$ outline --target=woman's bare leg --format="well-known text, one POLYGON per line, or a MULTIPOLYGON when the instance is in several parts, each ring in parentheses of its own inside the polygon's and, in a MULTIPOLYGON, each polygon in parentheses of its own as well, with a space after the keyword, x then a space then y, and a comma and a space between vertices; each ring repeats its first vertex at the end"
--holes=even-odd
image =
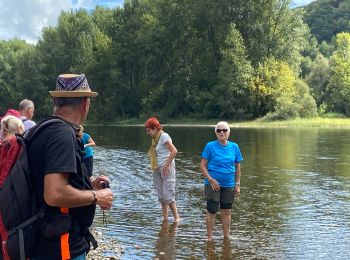
POLYGON ((179 222, 180 220, 180 219, 177 209, 176 203, 175 201, 171 203, 170 202, 169 206, 173 214, 174 218, 174 222, 179 222))
POLYGON ((168 209, 169 205, 165 203, 161 203, 163 216, 163 221, 168 221, 168 209))
POLYGON ((231 216, 231 209, 221 209, 222 226, 223 228, 224 239, 228 239, 230 236, 229 237, 230 232, 231 216))
POLYGON ((207 236, 207 240, 210 241, 214 240, 213 239, 213 231, 215 220, 215 214, 210 214, 212 213, 207 212, 206 217, 207 236))

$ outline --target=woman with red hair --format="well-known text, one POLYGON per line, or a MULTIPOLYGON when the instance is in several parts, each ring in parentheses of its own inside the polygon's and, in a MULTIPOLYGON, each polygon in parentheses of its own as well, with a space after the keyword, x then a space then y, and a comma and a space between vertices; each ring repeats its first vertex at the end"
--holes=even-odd
POLYGON ((175 186, 176 178, 175 163, 174 159, 177 153, 177 148, 173 145, 172 140, 168 134, 163 131, 157 118, 151 117, 146 121, 145 126, 147 134, 152 137, 152 143, 148 153, 150 157, 152 172, 153 170, 153 178, 154 186, 158 196, 158 200, 161 204, 163 215, 163 221, 168 221, 168 209, 170 208, 174 217, 174 222, 179 222, 180 218, 177 209, 175 199, 175 186))

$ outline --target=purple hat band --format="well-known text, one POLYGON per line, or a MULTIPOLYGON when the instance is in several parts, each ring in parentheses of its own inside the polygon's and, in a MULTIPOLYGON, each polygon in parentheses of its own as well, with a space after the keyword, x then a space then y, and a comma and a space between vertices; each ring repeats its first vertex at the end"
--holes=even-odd
POLYGON ((59 75, 56 84, 56 90, 54 91, 49 91, 50 95, 54 97, 94 97, 98 95, 98 93, 96 92, 92 92, 90 88, 86 78, 84 74, 79 75, 77 74, 61 74, 63 75, 59 75))
POLYGON ((56 85, 56 91, 66 91, 85 90, 90 90, 87 80, 84 74, 83 74, 76 77, 70 77, 68 78, 61 75, 58 77, 56 85))

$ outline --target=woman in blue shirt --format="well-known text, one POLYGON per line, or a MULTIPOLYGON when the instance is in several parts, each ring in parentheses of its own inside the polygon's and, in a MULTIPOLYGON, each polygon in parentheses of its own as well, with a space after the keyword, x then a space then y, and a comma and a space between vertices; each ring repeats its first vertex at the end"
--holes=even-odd
POLYGON ((217 140, 207 143, 202 153, 202 157, 200 166, 203 176, 206 178, 205 183, 205 195, 207 203, 207 207, 206 224, 208 241, 213 241, 213 231, 216 213, 217 213, 220 205, 224 239, 230 238, 229 237, 231 218, 231 211, 235 192, 240 193, 240 177, 241 173, 240 168, 240 163, 243 159, 239 148, 237 144, 228 140, 230 133, 230 129, 227 122, 221 121, 216 125, 215 130, 217 140))
POLYGON ((82 125, 80 125, 79 137, 80 137, 84 146, 84 149, 85 153, 83 162, 84 162, 88 175, 91 178, 89 179, 93 179, 93 164, 94 146, 96 146, 96 145, 94 141, 90 136, 90 135, 84 132, 83 133, 84 129, 82 125))

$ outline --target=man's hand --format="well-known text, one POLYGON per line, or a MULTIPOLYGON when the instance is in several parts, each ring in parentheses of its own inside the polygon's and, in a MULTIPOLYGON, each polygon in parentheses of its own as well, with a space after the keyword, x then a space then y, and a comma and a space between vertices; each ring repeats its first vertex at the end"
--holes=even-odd
POLYGON ((101 175, 103 176, 99 176, 92 180, 92 186, 94 190, 100 190, 105 188, 105 183, 108 182, 109 184, 109 180, 108 177, 101 175))
POLYGON ((97 199, 96 204, 100 206, 102 210, 109 210, 112 206, 113 198, 113 194, 111 190, 109 189, 103 189, 95 191, 96 197, 97 199))
POLYGON ((112 206, 113 198, 113 194, 111 190, 112 189, 106 188, 106 183, 109 183, 109 179, 105 176, 102 175, 95 178, 92 182, 92 186, 95 191, 97 199, 97 200, 96 204, 100 206, 102 210, 109 210, 112 206))

